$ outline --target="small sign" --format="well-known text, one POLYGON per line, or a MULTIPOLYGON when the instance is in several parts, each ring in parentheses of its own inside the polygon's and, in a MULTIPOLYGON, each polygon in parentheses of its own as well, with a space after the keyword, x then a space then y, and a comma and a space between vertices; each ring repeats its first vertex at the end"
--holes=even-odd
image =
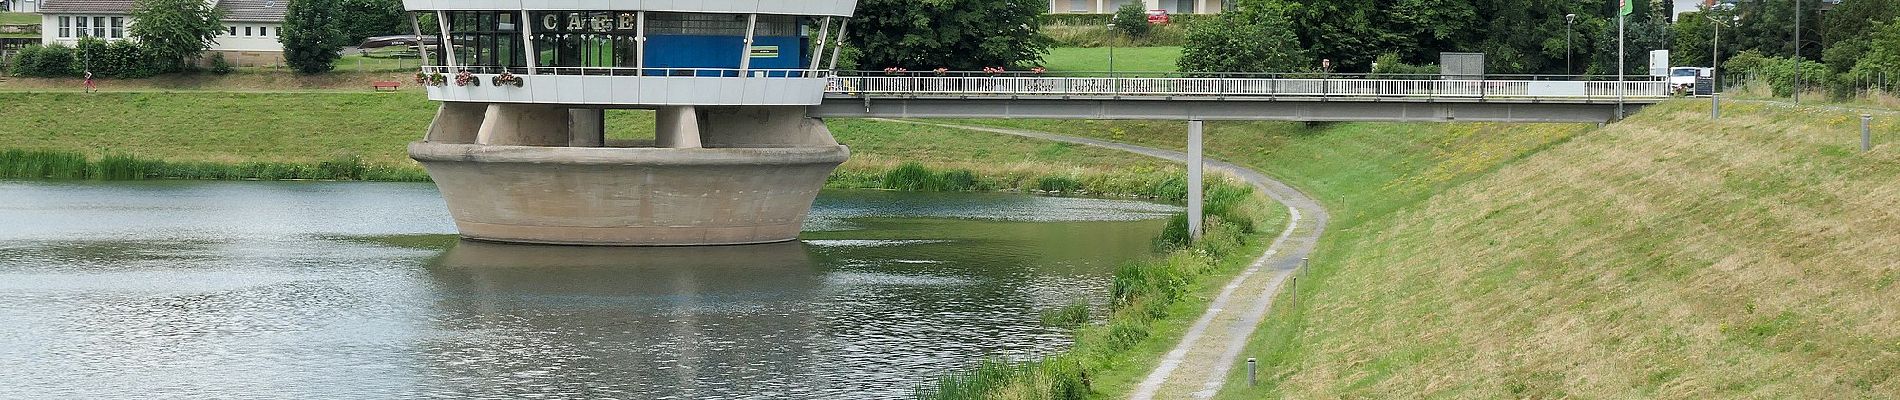
POLYGON ((1624 16, 1628 16, 1634 13, 1634 3, 1630 0, 1620 0, 1620 15, 1624 16))
POLYGON ((750 50, 750 58, 778 58, 780 55, 780 46, 752 46, 750 50))

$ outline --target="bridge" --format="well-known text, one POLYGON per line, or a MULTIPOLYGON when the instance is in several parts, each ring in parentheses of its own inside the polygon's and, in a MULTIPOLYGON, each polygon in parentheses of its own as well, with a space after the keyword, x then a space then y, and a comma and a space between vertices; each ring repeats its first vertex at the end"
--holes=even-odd
POLYGON ((415 78, 441 106, 423 139, 409 145, 409 154, 427 169, 445 197, 462 236, 492 241, 582 245, 716 245, 795 241, 811 203, 831 172, 849 157, 849 149, 834 139, 823 117, 1142 119, 1187 121, 1190 231, 1200 232, 1201 137, 1205 121, 1238 120, 1327 121, 1390 121, 1609 122, 1668 97, 1666 82, 1585 76, 1474 76, 1333 74, 950 72, 840 72, 837 64, 856 0, 594 1, 577 11, 573 2, 403 0, 418 38, 426 14, 454 45, 419 49, 425 65, 415 78), (654 109, 655 140, 649 143, 608 142, 604 109, 654 109))
POLYGON ((1159 120, 1391 121, 1407 122, 1489 121, 1494 122, 1605 122, 1617 120, 1631 110, 1670 98, 1667 83, 1660 80, 1615 81, 1613 77, 1517 75, 1474 77, 1443 77, 1436 75, 1179 73, 1071 73, 1054 76, 1032 73, 995 74, 962 72, 891 73, 855 72, 829 78, 823 101, 809 110, 812 117, 1128 119, 1159 120))

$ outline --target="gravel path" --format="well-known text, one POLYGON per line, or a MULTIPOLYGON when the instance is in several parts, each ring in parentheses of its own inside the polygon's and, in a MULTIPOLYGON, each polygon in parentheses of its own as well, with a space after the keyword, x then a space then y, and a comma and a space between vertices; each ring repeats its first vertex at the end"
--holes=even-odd
MULTIPOLYGON (((1289 226, 1260 257, 1225 286, 1177 344, 1136 388, 1131 399, 1210 398, 1218 393, 1232 369, 1240 365, 1247 340, 1264 319, 1276 294, 1297 272, 1302 260, 1311 254, 1328 221, 1328 213, 1317 202, 1295 189, 1254 170, 1218 160, 1203 159, 1210 171, 1221 172, 1246 181, 1271 198, 1289 208, 1289 226)), ((888 121, 997 133, 1119 150, 1184 163, 1187 158, 1185 153, 1114 142, 1033 131, 913 121, 883 120, 888 121)), ((1186 136, 1186 127, 1183 123, 1183 140, 1186 136)))

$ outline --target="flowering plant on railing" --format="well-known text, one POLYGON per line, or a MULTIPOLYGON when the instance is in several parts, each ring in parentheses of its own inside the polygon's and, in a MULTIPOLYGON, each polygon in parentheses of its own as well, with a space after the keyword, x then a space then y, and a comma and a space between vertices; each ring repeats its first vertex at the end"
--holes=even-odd
POLYGON ((1000 75, 1006 72, 1006 69, 1003 67, 985 67, 982 71, 987 74, 994 76, 1000 75))
POLYGON ((1030 71, 1034 74, 1040 75, 1048 71, 1043 67, 1039 66, 1032 68, 1030 71))
POLYGON ((415 81, 418 85, 433 86, 442 86, 447 84, 447 77, 438 72, 434 73, 424 71, 416 73, 415 81))
POLYGON ((946 76, 950 70, 944 67, 940 67, 933 70, 934 74, 938 76, 946 76))
POLYGON ((458 86, 480 86, 481 84, 480 79, 476 77, 469 71, 461 71, 456 76, 455 81, 458 86))
POLYGON ((894 76, 903 74, 909 71, 905 70, 907 69, 896 67, 888 67, 883 70, 888 75, 894 76))
POLYGON ((518 88, 521 87, 525 84, 524 79, 509 72, 505 71, 491 79, 492 84, 498 87, 502 86, 511 85, 518 88))

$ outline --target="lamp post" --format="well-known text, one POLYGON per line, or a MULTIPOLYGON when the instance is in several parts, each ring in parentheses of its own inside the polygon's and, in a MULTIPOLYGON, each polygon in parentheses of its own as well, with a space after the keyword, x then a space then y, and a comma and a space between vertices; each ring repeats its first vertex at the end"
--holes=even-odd
POLYGON ((1113 78, 1115 65, 1115 43, 1112 41, 1117 37, 1115 29, 1118 26, 1112 22, 1106 25, 1109 30, 1109 39, 1107 44, 1109 49, 1108 54, 1108 71, 1110 78, 1113 78))
POLYGON ((1802 18, 1801 5, 1801 0, 1794 0, 1795 23, 1794 32, 1794 51, 1792 59, 1794 63, 1794 74, 1795 78, 1792 102, 1799 104, 1803 83, 1801 67, 1802 56, 1801 27, 1802 18))
POLYGON ((1577 18, 1577 14, 1572 13, 1565 16, 1567 28, 1566 37, 1566 74, 1574 74, 1573 60, 1574 24, 1577 18))
MULTIPOLYGON (((1720 90, 1719 81, 1717 80, 1719 67, 1719 57, 1720 29, 1722 21, 1711 16, 1706 17, 1712 22, 1714 33, 1712 40, 1712 53, 1710 73, 1711 97, 1712 119, 1720 119, 1719 91, 1720 90)), ((1713 12, 1715 9, 1711 7, 1708 11, 1713 12)))

